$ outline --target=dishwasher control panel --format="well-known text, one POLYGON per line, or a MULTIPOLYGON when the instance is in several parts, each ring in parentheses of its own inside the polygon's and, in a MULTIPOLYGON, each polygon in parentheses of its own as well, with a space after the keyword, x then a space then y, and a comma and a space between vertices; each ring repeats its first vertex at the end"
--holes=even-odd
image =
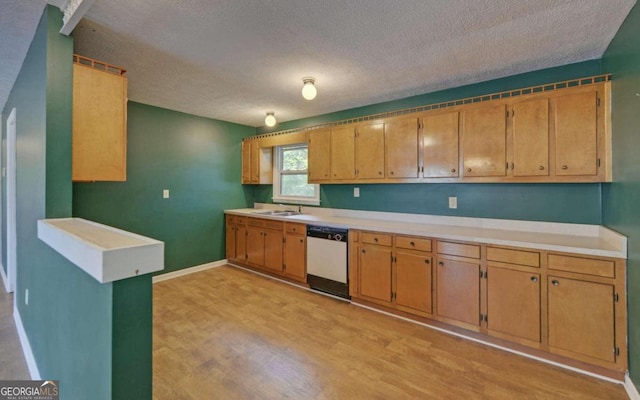
POLYGON ((312 237, 329 240, 332 240, 340 242, 348 242, 348 229, 323 226, 309 225, 307 227, 307 236, 312 237))

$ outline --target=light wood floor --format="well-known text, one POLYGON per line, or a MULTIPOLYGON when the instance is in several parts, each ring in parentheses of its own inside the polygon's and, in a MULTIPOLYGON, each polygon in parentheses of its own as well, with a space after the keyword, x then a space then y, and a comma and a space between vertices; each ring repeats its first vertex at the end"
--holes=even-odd
POLYGON ((4 288, 0 287, 0 380, 29 380, 30 378, 25 360, 19 340, 13 316, 13 295, 5 292, 4 288))
POLYGON ((622 386, 592 378, 458 338, 309 292, 232 267, 226 266, 154 284, 154 332, 153 369, 154 399, 484 399, 627 399, 622 386))

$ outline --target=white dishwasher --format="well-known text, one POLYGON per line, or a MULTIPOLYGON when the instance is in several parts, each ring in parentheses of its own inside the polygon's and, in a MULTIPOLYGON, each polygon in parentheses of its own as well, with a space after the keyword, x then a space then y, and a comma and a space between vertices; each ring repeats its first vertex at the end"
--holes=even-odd
POLYGON ((323 226, 307 225, 307 282, 312 289, 328 293, 337 296, 349 299, 349 294, 347 252, 348 229, 323 226))

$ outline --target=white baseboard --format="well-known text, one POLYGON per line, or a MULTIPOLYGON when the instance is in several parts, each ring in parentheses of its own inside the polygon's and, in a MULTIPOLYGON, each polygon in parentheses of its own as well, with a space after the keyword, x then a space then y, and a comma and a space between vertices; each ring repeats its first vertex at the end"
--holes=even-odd
POLYGON ((182 276, 191 274, 213 268, 219 267, 227 264, 227 259, 217 261, 213 262, 192 267, 186 268, 171 272, 155 276, 152 278, 152 282, 155 283, 175 278, 182 276))
POLYGON ((1 263, 0 265, 0 275, 2 278, 3 283, 5 288, 5 290, 7 293, 11 293, 11 290, 10 290, 8 278, 4 270, 4 267, 1 263))
POLYGON ((625 375, 625 379, 623 385, 625 389, 630 400, 640 400, 640 394, 637 388, 632 381, 628 373, 626 374, 625 375))
POLYGON ((41 378, 31 347, 18 310, 15 301, 14 303, 14 310, 13 315, 22 349, 26 360, 28 369, 32 380, 40 380, 41 378))

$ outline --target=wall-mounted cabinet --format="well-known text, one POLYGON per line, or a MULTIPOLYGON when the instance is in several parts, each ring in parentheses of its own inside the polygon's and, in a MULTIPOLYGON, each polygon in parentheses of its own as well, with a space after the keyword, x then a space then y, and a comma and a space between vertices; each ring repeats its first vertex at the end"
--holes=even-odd
POLYGON ((73 104, 72 177, 73 181, 126 181, 127 111, 127 80, 124 69, 74 54, 73 75, 73 104))
POLYGON ((423 167, 421 168, 424 178, 455 178, 459 176, 459 111, 439 113, 423 117, 421 122, 422 128, 422 147, 423 151, 422 156, 423 167))
POLYGON ((272 165, 273 159, 273 147, 261 147, 259 140, 246 140, 242 142, 242 184, 271 184, 273 181, 272 165))
POLYGON ((462 138, 461 142, 463 177, 506 177, 506 104, 490 104, 462 111, 462 138))

